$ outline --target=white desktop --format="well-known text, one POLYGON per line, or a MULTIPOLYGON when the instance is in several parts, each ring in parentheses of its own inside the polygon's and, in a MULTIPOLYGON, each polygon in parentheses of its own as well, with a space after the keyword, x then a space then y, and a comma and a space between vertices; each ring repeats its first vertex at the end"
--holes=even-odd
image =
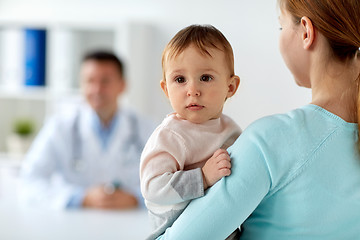
POLYGON ((62 211, 56 210, 48 210, 36 208, 27 208, 19 206, 16 192, 18 181, 19 162, 14 162, 0 158, 0 240, 27 240, 31 239, 44 240, 74 240, 78 240, 82 239, 91 240, 103 239, 110 240, 140 240, 145 239, 150 231, 150 224, 148 220, 147 211, 144 209, 122 211, 82 209, 76 210, 66 210, 62 211))

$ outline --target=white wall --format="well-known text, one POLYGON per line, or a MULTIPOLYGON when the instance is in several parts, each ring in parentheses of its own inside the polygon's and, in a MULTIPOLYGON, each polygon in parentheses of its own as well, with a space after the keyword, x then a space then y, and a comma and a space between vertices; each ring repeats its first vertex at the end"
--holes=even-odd
MULTIPOLYGON (((71 24, 114 25, 126 22, 140 22, 153 26, 157 35, 152 41, 156 52, 153 56, 147 56, 157 79, 143 79, 152 83, 147 85, 146 89, 141 89, 142 94, 137 94, 136 98, 140 98, 155 109, 157 119, 162 119, 163 115, 171 109, 161 94, 158 83, 161 77, 160 59, 162 48, 178 30, 190 24, 212 24, 223 32, 233 46, 235 57, 235 70, 242 80, 238 93, 226 103, 225 113, 233 117, 243 128, 256 119, 265 115, 282 112, 298 107, 310 101, 310 91, 297 87, 283 62, 279 53, 277 40, 279 29, 277 17, 276 0, 183 0, 90 0, 0 0, 0 23, 4 24, 23 23, 43 24, 44 22, 58 24, 71 24)), ((145 111, 146 104, 136 103, 137 107, 145 111)), ((131 65, 133 69, 137 66, 137 62, 128 62, 127 66, 131 65)), ((135 99, 136 91, 134 89, 131 98, 135 99)), ((141 84, 137 83, 137 87, 141 87, 141 84)))

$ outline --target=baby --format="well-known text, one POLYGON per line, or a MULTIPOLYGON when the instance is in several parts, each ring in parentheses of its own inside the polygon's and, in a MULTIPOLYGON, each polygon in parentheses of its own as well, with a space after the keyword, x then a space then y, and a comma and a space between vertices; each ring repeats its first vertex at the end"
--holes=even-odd
POLYGON ((231 164, 229 155, 226 150, 237 138, 242 131, 236 123, 222 112, 225 101, 234 95, 238 88, 241 79, 234 74, 234 59, 232 47, 222 33, 213 26, 191 25, 178 32, 165 48, 162 57, 163 78, 160 83, 161 88, 169 99, 174 112, 168 115, 152 134, 147 143, 142 153, 140 170, 141 189, 154 229, 153 234, 147 239, 154 239, 161 235, 177 218, 192 199, 204 196, 204 190, 210 187, 223 177, 231 174, 231 164))

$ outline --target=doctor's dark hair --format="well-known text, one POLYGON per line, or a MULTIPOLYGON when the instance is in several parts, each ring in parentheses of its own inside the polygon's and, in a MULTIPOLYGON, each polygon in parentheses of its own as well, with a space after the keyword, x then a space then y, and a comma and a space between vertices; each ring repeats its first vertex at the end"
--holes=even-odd
POLYGON ((88 53, 84 56, 82 61, 83 63, 87 61, 92 60, 102 62, 110 62, 114 64, 117 68, 123 80, 124 72, 124 67, 122 62, 114 53, 107 51, 94 51, 88 53))
MULTIPOLYGON (((360 54, 359 50, 360 46, 360 0, 278 0, 278 3, 281 10, 285 10, 291 14, 294 22, 296 23, 300 23, 300 19, 304 16, 309 18, 314 26, 327 40, 330 46, 332 57, 338 61, 345 62, 356 57, 360 63, 360 54)), ((355 99, 356 103, 356 110, 354 113, 358 123, 360 123, 360 74, 354 81, 357 85, 357 99, 355 99)), ((360 151, 360 141, 358 141, 358 147, 360 151)), ((359 135, 360 133, 360 124, 359 126, 359 135)))
POLYGON ((163 52, 162 57, 163 80, 166 81, 165 72, 166 65, 165 63, 169 60, 179 55, 188 47, 192 44, 203 54, 212 57, 208 50, 208 49, 213 48, 224 52, 229 69, 230 73, 230 77, 234 75, 234 57, 232 48, 230 44, 223 34, 217 29, 211 25, 191 25, 179 31, 170 41, 166 46, 163 52))

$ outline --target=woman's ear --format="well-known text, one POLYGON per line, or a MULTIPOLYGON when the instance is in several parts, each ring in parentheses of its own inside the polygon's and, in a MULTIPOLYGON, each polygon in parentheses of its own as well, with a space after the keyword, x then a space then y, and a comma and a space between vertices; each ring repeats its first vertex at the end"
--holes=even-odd
POLYGON ((163 78, 161 81, 160 79, 160 84, 161 88, 167 97, 169 97, 168 94, 168 92, 166 82, 163 78))
POLYGON ((311 20, 307 17, 305 16, 301 18, 300 23, 300 24, 302 28, 302 40, 304 49, 309 49, 312 45, 315 39, 315 29, 313 25, 311 20))
POLYGON ((229 98, 233 96, 236 92, 239 86, 240 82, 240 78, 236 75, 232 76, 228 85, 228 89, 227 98, 229 98))

